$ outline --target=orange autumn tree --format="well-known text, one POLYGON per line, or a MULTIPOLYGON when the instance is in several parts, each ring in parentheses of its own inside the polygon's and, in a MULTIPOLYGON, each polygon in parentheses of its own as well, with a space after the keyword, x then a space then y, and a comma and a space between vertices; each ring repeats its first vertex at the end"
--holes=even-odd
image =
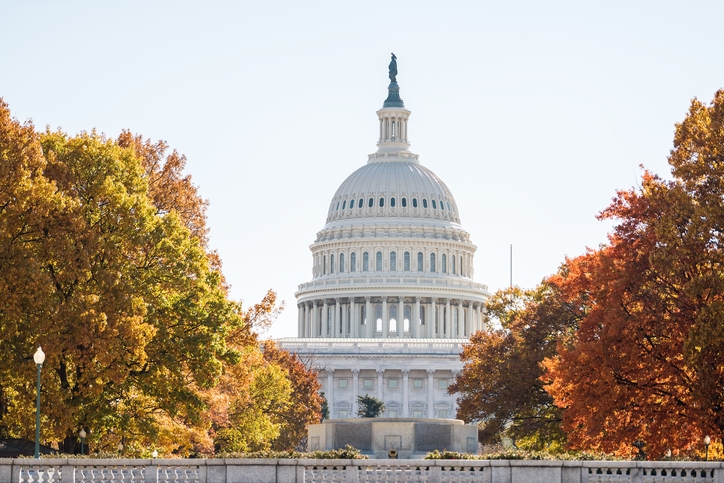
POLYGON ((676 126, 674 145, 669 158, 673 179, 669 182, 645 172, 640 190, 621 191, 600 217, 619 221, 606 246, 565 263, 571 272, 555 281, 571 300, 585 298, 590 308, 574 336, 560 342, 557 355, 546 360, 548 391, 564 411, 564 428, 573 447, 632 454, 634 440, 644 441, 651 456, 661 456, 668 448, 677 453, 701 448, 704 434, 720 441, 724 430, 724 323, 724 181, 724 91, 718 91, 709 107, 694 99, 686 119, 676 126))

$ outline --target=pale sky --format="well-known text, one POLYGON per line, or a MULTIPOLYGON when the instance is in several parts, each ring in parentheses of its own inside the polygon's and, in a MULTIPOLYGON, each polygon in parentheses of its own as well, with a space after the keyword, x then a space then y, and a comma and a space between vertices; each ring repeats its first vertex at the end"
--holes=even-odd
POLYGON ((311 280, 311 244, 324 225, 329 204, 338 186, 376 150, 378 124, 375 112, 385 99, 390 51, 397 55, 401 96, 412 113, 409 126, 410 149, 448 185, 456 199, 462 222, 477 247, 474 278, 494 291, 509 284, 509 246, 513 245, 513 282, 531 288, 557 269, 566 255, 575 256, 604 242, 612 224, 596 221, 596 214, 608 205, 616 190, 637 186, 642 165, 666 177, 675 124, 683 119, 693 96, 708 103, 724 84, 723 2, 719 1, 468 1, 285 1, 191 2, 169 1, 65 2, 0 0, 0 93, 18 120, 32 119, 38 129, 59 127, 71 134, 95 128, 113 138, 124 128, 154 140, 162 139, 188 157, 187 171, 210 204, 208 215, 212 248, 219 250, 233 297, 254 304, 272 287, 288 306, 269 334, 274 337, 296 336, 297 313, 294 295, 298 284, 311 280))

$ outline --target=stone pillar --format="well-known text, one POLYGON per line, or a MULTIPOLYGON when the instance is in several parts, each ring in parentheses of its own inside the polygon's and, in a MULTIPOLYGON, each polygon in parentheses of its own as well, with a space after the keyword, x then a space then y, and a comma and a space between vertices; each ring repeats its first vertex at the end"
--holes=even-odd
POLYGON ((458 327, 457 338, 463 338, 466 334, 465 326, 466 327, 465 321, 465 317, 463 304, 463 300, 460 298, 458 305, 458 327))
POLYGON ((482 330, 483 328, 483 304, 479 302, 478 306, 477 315, 478 315, 477 319, 477 330, 482 330))
POLYGON ((404 297, 400 296, 399 298, 398 311, 398 319, 397 323, 398 327, 397 336, 400 337, 404 337, 404 297))
POLYGON ((301 337, 311 337, 310 323, 309 318, 309 306, 307 302, 305 302, 304 305, 304 335, 301 337))
POLYGON ((327 301, 326 298, 323 302, 322 323, 322 328, 321 332, 323 337, 329 337, 329 323, 328 316, 329 314, 327 301))
POLYGON ((411 315, 411 327, 412 337, 417 338, 420 333, 420 297, 415 297, 414 311, 411 315))
POLYGON ((351 330, 350 337, 355 338, 359 337, 359 326, 357 306, 354 297, 350 297, 350 328, 351 330))
MULTIPOLYGON (((343 325, 343 321, 342 306, 340 298, 335 298, 335 304, 334 329, 331 335, 336 338, 340 336, 340 325, 344 326, 343 325)), ((341 330, 342 334, 344 334, 344 329, 341 330)))
POLYGON ((445 320, 444 325, 444 329, 445 337, 449 339, 452 338, 452 316, 450 308, 451 304, 450 303, 450 298, 446 299, 445 308, 444 318, 445 320))
POLYGON ((335 419, 334 408, 334 369, 326 368, 327 378, 327 391, 325 395, 327 399, 328 405, 330 412, 330 419, 335 419))
POLYGON ((389 322, 387 302, 387 297, 383 295, 382 300, 382 338, 388 338, 389 334, 389 322))
POLYGON ((302 338, 304 337, 303 328, 303 321, 302 319, 303 315, 303 311, 302 306, 303 305, 299 304, 297 305, 298 311, 298 337, 302 338))
POLYGON ((319 337, 321 333, 319 318, 318 304, 316 300, 311 302, 312 308, 312 337, 319 337))
POLYGON ((352 413, 351 417, 357 417, 358 403, 357 399, 359 394, 358 383, 358 378, 360 370, 359 368, 354 368, 351 370, 353 375, 352 394, 352 413))
POLYGON ((427 379, 428 399, 427 408, 428 418, 434 418, 434 386, 433 388, 434 381, 434 377, 435 369, 427 369, 427 379))
POLYGON ((366 324, 365 329, 367 338, 373 338, 373 326, 374 324, 372 311, 371 298, 369 297, 365 297, 366 309, 365 315, 366 317, 366 324))
POLYGON ((435 338, 435 323, 437 318, 436 305, 436 298, 432 296, 431 303, 431 310, 428 311, 427 318, 428 316, 427 324, 427 328, 428 338, 435 338))
POLYGON ((468 337, 476 330, 474 324, 474 316, 473 303, 474 302, 470 301, 468 307, 467 315, 466 319, 467 325, 466 337, 468 337))
POLYGON ((384 371, 384 369, 378 369, 376 370, 377 374, 377 380, 378 378, 377 385, 377 398, 383 401, 384 401, 383 396, 384 371))
POLYGON ((402 385, 403 383, 402 392, 403 399, 402 402, 403 407, 402 410, 402 417, 409 417, 409 375, 410 369, 404 368, 402 371, 403 378, 402 385))

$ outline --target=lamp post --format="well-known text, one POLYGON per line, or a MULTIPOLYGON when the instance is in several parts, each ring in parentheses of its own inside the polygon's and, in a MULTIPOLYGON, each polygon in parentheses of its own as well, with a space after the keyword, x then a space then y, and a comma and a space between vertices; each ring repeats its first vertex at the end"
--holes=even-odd
POLYGON ((706 453, 705 460, 708 461, 708 449, 711 442, 711 440, 709 436, 707 434, 704 439, 705 449, 706 447, 706 453))
POLYGON ((36 420, 35 443, 35 449, 34 458, 38 459, 40 456, 39 450, 40 428, 40 400, 41 378, 41 369, 45 359, 45 355, 40 346, 39 346, 33 357, 35 363, 37 367, 37 377, 36 400, 36 420))
POLYGON ((87 434, 82 426, 81 429, 78 434, 81 440, 81 455, 85 454, 84 453, 84 439, 86 438, 87 434))

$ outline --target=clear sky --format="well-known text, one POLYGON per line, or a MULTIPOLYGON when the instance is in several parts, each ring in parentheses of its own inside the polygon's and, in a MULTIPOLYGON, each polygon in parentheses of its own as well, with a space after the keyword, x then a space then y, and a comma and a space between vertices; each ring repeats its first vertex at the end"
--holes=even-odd
POLYGON ((724 87, 724 2, 718 1, 393 1, 203 1, 28 2, 0 1, 0 93, 18 119, 75 133, 93 128, 115 138, 124 127, 154 140, 163 139, 188 158, 187 170, 210 203, 208 214, 212 247, 219 251, 234 298, 253 304, 271 287, 287 302, 287 310, 269 333, 275 337, 296 335, 296 285, 311 279, 312 258, 308 248, 325 222, 328 205, 338 186, 376 150, 378 124, 375 113, 385 99, 390 51, 397 55, 401 96, 412 113, 409 128, 411 150, 448 185, 456 199, 463 225, 476 244, 475 279, 495 290, 509 284, 509 246, 513 245, 513 282, 529 288, 557 269, 566 255, 575 256, 604 242, 612 224, 595 220, 618 190, 638 185, 642 165, 668 178, 667 154, 671 148, 675 123, 683 119, 693 96, 709 103, 717 89, 724 87))

